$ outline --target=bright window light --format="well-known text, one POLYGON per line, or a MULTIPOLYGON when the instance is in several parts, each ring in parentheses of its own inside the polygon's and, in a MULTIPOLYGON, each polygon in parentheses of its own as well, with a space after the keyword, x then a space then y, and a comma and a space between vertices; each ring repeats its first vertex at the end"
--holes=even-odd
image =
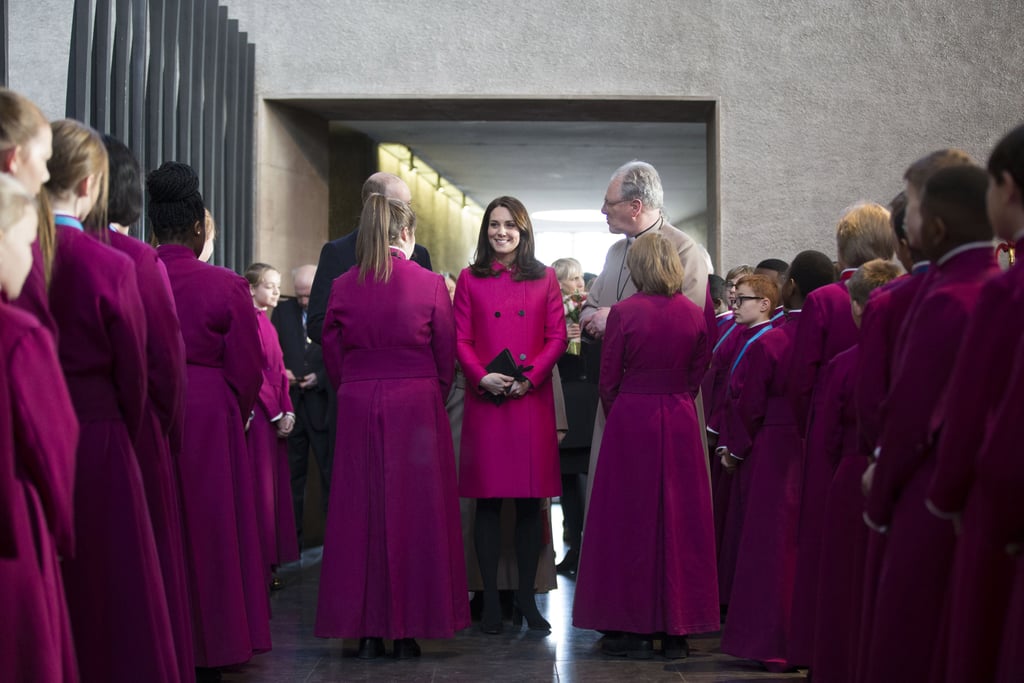
POLYGON ((605 215, 601 211, 593 209, 568 209, 566 210, 552 210, 538 211, 531 214, 532 220, 539 220, 559 222, 598 223, 604 223, 606 219, 605 215))

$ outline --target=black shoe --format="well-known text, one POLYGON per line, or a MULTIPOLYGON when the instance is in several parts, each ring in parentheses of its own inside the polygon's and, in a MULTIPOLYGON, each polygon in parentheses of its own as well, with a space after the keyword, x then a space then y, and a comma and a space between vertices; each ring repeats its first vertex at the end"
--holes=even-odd
POLYGON ((556 573, 565 575, 573 576, 577 573, 579 560, 579 553, 577 549, 571 548, 566 554, 562 561, 556 565, 556 573))
POLYGON ((669 659, 680 659, 689 657, 689 646, 687 640, 684 636, 663 636, 661 640, 662 644, 662 652, 663 656, 669 659))
POLYGON ((525 605, 527 609, 523 609, 523 604, 517 600, 513 607, 512 623, 517 628, 521 627, 524 617, 530 630, 539 631, 551 631, 551 624, 542 616, 536 606, 532 599, 525 605))
POLYGON ((366 660, 374 659, 383 656, 385 653, 383 639, 378 637, 365 637, 360 639, 359 648, 357 654, 358 658, 366 660))
POLYGON ((481 631, 486 634, 499 634, 503 631, 502 618, 502 609, 499 594, 495 591, 488 600, 486 592, 483 599, 483 606, 480 624, 481 631))
POLYGON ((393 657, 397 659, 409 659, 421 656, 421 650, 414 638, 404 638, 394 640, 393 657))
POLYGON ((197 683, 214 683, 222 680, 221 672, 218 668, 200 667, 195 668, 197 683))
POLYGON ((270 591, 278 591, 284 589, 284 584, 282 580, 275 574, 272 578, 270 585, 270 591))
POLYGON ((654 655, 653 639, 635 634, 624 634, 615 638, 607 637, 602 640, 601 649, 603 653, 611 656, 626 657, 637 659, 651 659, 654 655))

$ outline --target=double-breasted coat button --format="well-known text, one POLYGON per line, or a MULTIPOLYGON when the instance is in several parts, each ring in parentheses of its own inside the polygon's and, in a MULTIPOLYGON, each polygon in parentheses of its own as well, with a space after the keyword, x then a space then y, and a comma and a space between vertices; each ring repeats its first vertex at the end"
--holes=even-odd
POLYGON ((501 313, 498 311, 497 310, 494 314, 494 317, 499 318, 501 317, 501 313))
POLYGON ((519 358, 522 362, 522 360, 526 360, 527 356, 524 352, 523 354, 520 354, 519 358))

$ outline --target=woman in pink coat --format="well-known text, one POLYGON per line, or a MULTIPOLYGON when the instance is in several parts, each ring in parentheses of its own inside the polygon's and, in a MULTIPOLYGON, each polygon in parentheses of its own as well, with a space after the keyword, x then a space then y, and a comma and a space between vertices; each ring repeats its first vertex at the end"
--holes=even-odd
POLYGON ((70 556, 73 550, 72 492, 74 481, 78 424, 59 365, 52 337, 35 317, 8 304, 18 297, 32 266, 32 247, 38 224, 34 198, 10 176, 0 176, 0 469, 0 527, 3 531, 0 549, 0 603, 3 607, 3 619, 0 623, 0 680, 75 683, 78 675, 58 556, 70 556))
POLYGON ((175 459, 181 488, 187 571, 192 595, 192 620, 196 663, 202 680, 219 680, 218 667, 247 662, 254 653, 271 649, 267 585, 256 519, 253 474, 243 432, 256 402, 262 378, 262 358, 252 300, 245 280, 227 269, 209 265, 197 259, 205 242, 205 212, 197 175, 188 165, 167 161, 147 176, 148 216, 159 244, 158 253, 167 270, 185 344, 187 379, 183 438, 175 459))
POLYGON ((254 304, 263 358, 263 380, 247 437, 248 446, 255 477, 257 516, 263 548, 264 565, 272 575, 270 586, 273 591, 284 587, 275 572, 278 565, 298 560, 299 556, 291 492, 287 447, 287 437, 294 427, 295 419, 282 352, 276 330, 269 318, 268 309, 276 307, 280 296, 281 273, 267 263, 253 263, 245 272, 254 304))
POLYGON ((394 639, 394 656, 400 660, 421 655, 415 637, 446 638, 470 624, 451 433, 444 406, 454 375, 454 328, 448 290, 443 278, 407 259, 414 249, 415 217, 406 203, 374 193, 365 202, 356 245, 357 266, 333 281, 323 329, 324 362, 333 387, 337 387, 338 433, 326 530, 315 635, 322 637, 361 639, 357 656, 369 660, 384 654, 383 638, 394 639))
POLYGON ((567 346, 567 335, 560 288, 555 272, 535 259, 533 229, 526 208, 514 197, 499 197, 490 203, 483 216, 474 263, 460 273, 454 301, 458 359, 466 377, 466 395, 461 447, 459 495, 478 499, 474 538, 484 589, 484 604, 481 627, 485 633, 499 633, 502 629, 497 577, 500 548, 500 511, 503 498, 515 498, 517 503, 515 546, 518 569, 517 613, 525 617, 531 630, 550 630, 550 625, 540 614, 535 603, 534 587, 541 545, 540 499, 560 495, 560 473, 551 372, 567 346), (488 366, 503 352, 512 354, 502 372, 489 371, 488 366))
POLYGON ((703 311, 680 292, 684 277, 676 249, 659 234, 638 238, 627 253, 627 265, 639 292, 611 307, 602 353, 600 394, 607 420, 586 521, 572 619, 576 627, 618 632, 604 639, 602 650, 608 655, 652 658, 654 634, 663 634, 663 653, 669 658, 687 657, 686 634, 716 631, 720 627, 711 490, 694 400, 707 364, 706 323, 703 311))

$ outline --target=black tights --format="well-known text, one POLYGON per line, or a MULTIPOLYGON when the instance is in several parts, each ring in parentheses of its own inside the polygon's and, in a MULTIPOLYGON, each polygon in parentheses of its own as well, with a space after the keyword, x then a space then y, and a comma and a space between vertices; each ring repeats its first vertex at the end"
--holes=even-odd
MULTIPOLYGON (((516 554, 519 584, 516 598, 520 607, 525 612, 535 612, 534 589, 542 542, 542 536, 539 498, 516 498, 516 521, 514 542, 516 554)), ((477 499, 474 539, 484 590, 484 606, 485 618, 497 611, 500 619, 500 606, 498 598, 497 576, 501 547, 501 512, 503 499, 495 498, 477 499)))

